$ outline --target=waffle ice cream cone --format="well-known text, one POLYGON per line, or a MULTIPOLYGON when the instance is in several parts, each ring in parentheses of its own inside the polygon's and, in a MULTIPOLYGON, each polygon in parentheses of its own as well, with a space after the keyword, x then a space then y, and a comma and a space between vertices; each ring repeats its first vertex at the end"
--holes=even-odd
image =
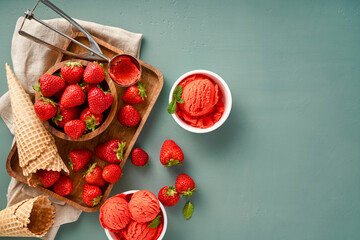
POLYGON ((47 196, 40 195, 40 196, 30 199, 25 200, 5 209, 0 212, 0 237, 8 236, 11 237, 43 237, 47 232, 54 222, 55 212, 55 207, 51 203, 47 196))
POLYGON ((15 125, 15 132, 19 157, 19 164, 23 171, 23 176, 28 176, 35 173, 40 169, 59 171, 63 170, 65 173, 69 173, 69 171, 59 155, 54 139, 50 133, 45 128, 40 120, 36 115, 33 105, 29 97, 18 81, 15 75, 8 64, 6 64, 6 70, 13 114, 15 125))

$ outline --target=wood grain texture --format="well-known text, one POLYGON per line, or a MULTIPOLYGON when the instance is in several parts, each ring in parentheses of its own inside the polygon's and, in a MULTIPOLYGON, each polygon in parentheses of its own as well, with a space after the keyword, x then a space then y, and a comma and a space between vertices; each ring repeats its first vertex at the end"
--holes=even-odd
MULTIPOLYGON (((67 155, 71 150, 76 149, 87 148, 92 151, 97 145, 110 139, 117 138, 127 143, 124 155, 124 159, 119 165, 123 167, 157 99, 163 87, 163 77, 161 72, 143 61, 139 60, 142 67, 141 81, 147 85, 147 98, 143 103, 133 106, 138 110, 141 117, 141 121, 137 127, 129 128, 121 125, 115 116, 109 126, 100 134, 91 139, 80 141, 69 141, 58 136, 54 136, 61 157, 67 164, 67 155)), ((113 184, 107 184, 101 188, 103 192, 103 198, 99 205, 94 207, 90 207, 83 203, 82 197, 83 187, 85 182, 82 176, 82 171, 76 172, 71 170, 70 177, 73 181, 73 192, 65 198, 39 185, 34 187, 81 210, 88 212, 94 212, 99 210, 101 206, 110 194, 113 184)), ((6 168, 9 175, 26 184, 26 179, 23 175, 19 165, 16 145, 15 143, 7 158, 6 168)), ((114 47, 99 39, 95 38, 104 54, 111 58, 116 55, 124 53, 123 51, 114 47)), ((76 53, 82 53, 86 51, 79 46, 69 41, 65 44, 65 48, 76 53)), ((116 112, 125 105, 120 99, 126 89, 115 85, 118 98, 118 102, 116 112)), ((76 33, 71 36, 84 44, 88 45, 87 38, 81 33, 76 33)), ((108 164, 94 155, 91 162, 96 162, 102 168, 108 164)), ((57 64, 63 61, 70 60, 69 56, 60 55, 57 61, 57 64)), ((103 66, 107 69, 107 62, 103 66)))

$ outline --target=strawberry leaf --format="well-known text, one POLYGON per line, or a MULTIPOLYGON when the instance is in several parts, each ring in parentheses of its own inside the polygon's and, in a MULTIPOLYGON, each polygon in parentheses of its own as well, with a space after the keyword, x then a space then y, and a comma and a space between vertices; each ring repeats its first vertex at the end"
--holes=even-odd
POLYGON ((171 159, 168 161, 167 162, 165 166, 166 168, 169 167, 178 165, 182 165, 182 162, 178 161, 180 160, 171 159))
POLYGON ((183 214, 185 219, 187 220, 192 217, 193 212, 194 208, 193 204, 191 202, 187 202, 184 207, 183 210, 183 214))
POLYGON ((71 66, 71 68, 72 70, 74 66, 76 66, 83 67, 80 62, 69 62, 64 65, 66 66, 71 66))
POLYGON ((69 156, 68 158, 69 162, 68 163, 70 170, 73 170, 73 165, 72 160, 69 156))
POLYGON ((160 217, 161 219, 161 215, 157 216, 148 226, 151 228, 157 228, 158 226, 161 222, 160 217))
POLYGON ((166 188, 166 192, 167 196, 171 197, 175 197, 174 196, 177 192, 175 188, 173 186, 169 186, 166 188))
POLYGON ((192 189, 188 188, 187 190, 182 192, 182 197, 185 197, 187 200, 191 195, 192 197, 193 193, 198 189, 196 188, 192 189))
POLYGON ((83 177, 85 177, 86 174, 89 173, 93 172, 94 168, 96 167, 97 163, 92 163, 94 164, 90 164, 88 165, 89 169, 83 173, 83 177))
POLYGON ((40 92, 41 90, 40 89, 40 85, 36 86, 38 85, 33 85, 32 87, 35 91, 40 92))
POLYGON ((116 153, 117 158, 121 161, 123 160, 124 149, 126 145, 126 142, 122 142, 120 143, 119 141, 118 146, 118 148, 113 150, 115 151, 113 152, 117 152, 116 153))
POLYGON ((98 196, 96 197, 95 197, 93 201, 89 202, 93 205, 91 206, 95 206, 99 204, 103 196, 98 196))
POLYGON ((169 114, 174 114, 176 110, 177 104, 176 106, 176 101, 174 100, 172 100, 168 106, 168 110, 167 108, 169 114))
POLYGON ((139 96, 144 100, 146 97, 147 99, 146 88, 146 84, 143 84, 139 82, 138 83, 139 96))
POLYGON ((89 130, 94 131, 95 129, 99 124, 98 122, 97 124, 97 119, 93 114, 90 116, 88 116, 86 120, 83 121, 86 123, 86 129, 89 130))

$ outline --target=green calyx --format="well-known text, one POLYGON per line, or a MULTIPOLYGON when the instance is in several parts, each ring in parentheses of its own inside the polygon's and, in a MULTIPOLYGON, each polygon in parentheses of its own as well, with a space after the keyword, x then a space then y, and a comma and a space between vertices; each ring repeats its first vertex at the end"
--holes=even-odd
POLYGON ((118 148, 117 148, 112 151, 116 152, 117 159, 118 158, 121 162, 123 159, 124 149, 126 145, 126 142, 122 142, 120 143, 119 141, 118 146, 118 148))
POLYGON ((169 160, 168 160, 165 166, 166 168, 169 167, 178 165, 182 165, 182 162, 178 161, 180 160, 171 159, 169 160))
POLYGON ((57 127, 58 125, 58 121, 62 121, 63 117, 64 116, 60 114, 60 108, 57 109, 57 113, 52 119, 52 120, 56 125, 57 127))
MULTIPOLYGON (((41 96, 41 98, 39 100, 43 101, 43 104, 48 104, 48 103, 54 106, 55 108, 57 104, 57 103, 52 100, 49 98, 48 98, 41 96)), ((59 109, 58 110, 59 112, 59 109)))
POLYGON ((183 215, 186 220, 190 219, 192 216, 194 209, 194 207, 192 203, 191 202, 187 202, 184 207, 183 210, 183 215))
POLYGON ((73 171, 73 165, 72 160, 69 156, 68 158, 69 162, 68 161, 68 165, 71 171, 72 169, 73 171))
POLYGON ((175 89, 173 93, 173 100, 169 103, 168 108, 168 113, 170 114, 174 114, 176 110, 177 106, 177 103, 181 103, 181 104, 185 102, 184 99, 181 98, 183 90, 182 86, 180 85, 178 85, 175 89))
POLYGON ((97 164, 98 163, 92 163, 94 164, 89 164, 88 167, 89 167, 87 171, 84 172, 83 176, 84 178, 86 174, 89 173, 93 172, 93 171, 95 168, 97 164))
POLYGON ((93 114, 90 116, 88 116, 86 120, 83 121, 86 123, 86 129, 89 130, 94 131, 99 124, 98 122, 97 124, 97 119, 93 114))
POLYGON ((83 67, 81 63, 79 62, 69 62, 64 65, 66 66, 70 66, 71 68, 72 70, 74 66, 76 66, 83 67))
POLYGON ((36 91, 41 93, 40 84, 38 85, 33 85, 32 88, 36 91))
POLYGON ((187 199, 191 196, 192 196, 194 192, 195 192, 197 188, 192 189, 188 188, 188 190, 184 191, 181 193, 182 197, 185 197, 187 199))
POLYGON ((161 222, 160 218, 163 216, 160 215, 156 217, 148 226, 151 228, 157 228, 158 226, 161 222))
POLYGON ((146 97, 147 99, 146 88, 146 84, 143 84, 141 83, 139 81, 137 86, 139 91, 139 96, 144 100, 146 97))
POLYGON ((95 206, 99 204, 103 196, 98 196, 94 198, 93 201, 89 202, 93 205, 91 206, 95 206))
POLYGON ((172 197, 174 197, 177 193, 176 189, 172 186, 169 186, 166 188, 166 192, 167 196, 172 197))

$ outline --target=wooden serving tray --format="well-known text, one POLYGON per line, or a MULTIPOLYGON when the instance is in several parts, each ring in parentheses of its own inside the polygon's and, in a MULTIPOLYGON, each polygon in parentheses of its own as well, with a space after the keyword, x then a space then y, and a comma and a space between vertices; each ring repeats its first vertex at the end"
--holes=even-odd
MULTIPOLYGON (((65 163, 67 164, 68 154, 71 150, 81 148, 87 148, 93 151, 98 144, 113 138, 117 138, 126 142, 126 149, 124 155, 124 159, 119 166, 123 167, 153 107, 160 93, 163 86, 163 77, 160 71, 146 63, 139 60, 142 68, 141 82, 145 83, 147 87, 147 98, 143 103, 133 106, 138 110, 141 117, 141 121, 137 127, 129 128, 121 125, 118 121, 116 116, 106 130, 101 134, 90 140, 81 142, 77 141, 68 141, 54 136, 59 153, 65 163)), ((90 207, 85 204, 82 199, 83 188, 85 181, 82 176, 83 172, 70 171, 70 177, 73 181, 73 190, 71 194, 65 197, 60 196, 54 192, 39 185, 34 187, 79 209, 88 212, 94 212, 98 210, 110 194, 113 184, 107 184, 102 188, 103 196, 102 201, 96 206, 90 207)), ((23 183, 27 183, 27 179, 23 175, 19 165, 17 147, 15 143, 8 156, 6 166, 8 174, 23 183)), ((94 37, 96 41, 105 55, 111 58, 116 55, 124 53, 120 49, 116 48, 101 40, 94 37)), ((77 53, 82 53, 87 51, 69 40, 65 45, 64 49, 77 53)), ((126 88, 116 86, 118 97, 118 105, 117 110, 125 105, 122 101, 121 98, 126 88)), ((74 33, 72 37, 85 45, 89 46, 87 38, 81 33, 74 33)), ((94 155, 92 161, 98 163, 102 168, 108 164, 94 155)), ((71 59, 71 57, 61 54, 55 63, 71 59)), ((103 67, 107 70, 107 62, 103 67)), ((121 184, 121 177, 118 183, 121 184)))

